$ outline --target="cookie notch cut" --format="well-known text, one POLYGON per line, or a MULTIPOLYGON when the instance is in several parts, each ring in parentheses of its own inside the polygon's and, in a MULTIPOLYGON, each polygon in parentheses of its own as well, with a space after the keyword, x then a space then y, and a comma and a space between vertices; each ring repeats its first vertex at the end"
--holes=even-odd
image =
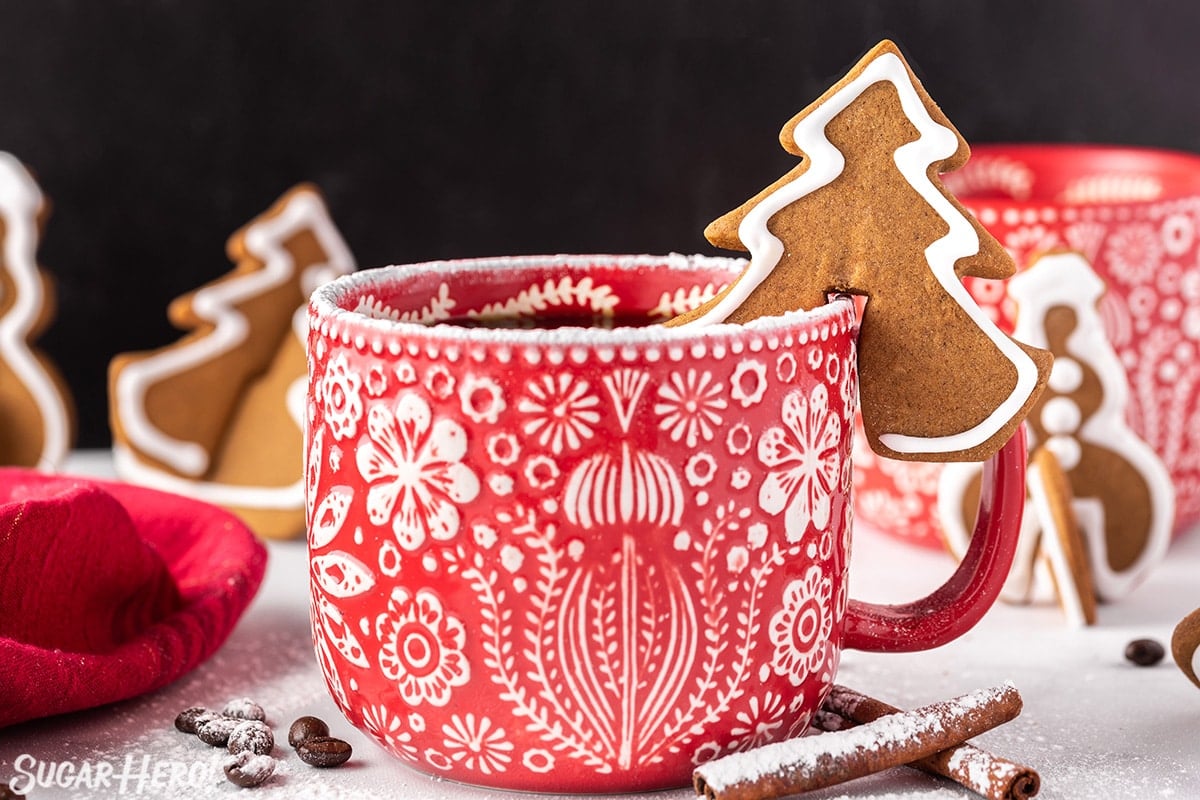
POLYGON ((287 192, 269 210, 232 235, 226 249, 235 269, 171 303, 167 313, 174 326, 189 332, 175 343, 149 352, 120 354, 110 364, 109 387, 115 466, 121 479, 219 504, 239 515, 257 534, 271 538, 295 537, 304 533, 303 429, 305 410, 307 299, 316 286, 354 269, 354 259, 333 223, 318 189, 303 183, 287 192))
POLYGON ((1017 342, 1000 331, 976 304, 960 281, 966 275, 994 279, 1010 278, 1016 268, 1007 252, 942 185, 938 174, 960 168, 970 156, 966 142, 924 90, 894 43, 885 40, 868 52, 846 76, 784 126, 779 139, 785 150, 803 159, 799 165, 737 209, 709 224, 704 236, 715 246, 750 251, 750 265, 724 293, 667 324, 745 323, 756 318, 823 305, 831 293, 866 295, 859 342, 860 397, 865 431, 873 451, 890 458, 927 461, 981 461, 991 456, 1010 438, 1044 386, 1052 360, 1050 354, 1017 342))
POLYGON ((38 268, 36 253, 43 224, 49 212, 49 204, 32 175, 16 157, 0 151, 0 465, 34 467, 47 472, 60 468, 73 442, 75 430, 74 408, 66 382, 50 359, 31 344, 52 321, 56 310, 54 287, 49 277, 38 268))

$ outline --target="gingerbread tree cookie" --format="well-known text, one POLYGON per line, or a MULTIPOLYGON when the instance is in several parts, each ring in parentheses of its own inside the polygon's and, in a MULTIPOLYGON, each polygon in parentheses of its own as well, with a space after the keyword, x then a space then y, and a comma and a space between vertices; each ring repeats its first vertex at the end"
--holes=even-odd
POLYGON ((317 285, 355 268, 353 260, 315 187, 303 184, 286 193, 272 208, 231 237, 226 250, 236 266, 230 273, 174 301, 167 310, 172 323, 189 333, 173 344, 150 352, 121 354, 110 365, 110 403, 116 468, 121 478, 217 503, 239 514, 261 536, 286 537, 304 533, 302 432, 305 414, 305 350, 307 297, 317 285))
POLYGON ((966 143, 923 89, 894 44, 885 40, 869 52, 842 80, 784 126, 780 139, 785 150, 803 159, 798 166, 736 210, 710 224, 704 235, 716 246, 749 250, 750 266, 724 293, 672 323, 747 322, 755 318, 824 304, 833 292, 867 296, 859 343, 862 415, 868 439, 875 452, 896 458, 927 461, 984 460, 1008 440, 1042 388, 1051 362, 1050 355, 1007 338, 980 310, 961 283, 962 275, 1007 279, 1016 268, 1004 249, 943 187, 937 175, 964 165, 970 153, 966 143))
POLYGON ((47 203, 34 179, 16 157, 0 151, 0 464, 55 469, 60 465, 70 447, 73 436, 73 411, 66 385, 48 357, 30 345, 55 315, 54 288, 36 264, 36 253, 42 221, 47 212, 47 203))
MULTIPOLYGON (((1082 254, 1068 250, 1043 254, 1009 284, 1009 294, 1017 301, 1016 335, 1047 348, 1056 356, 1048 387, 1028 415, 1031 450, 1045 449, 1052 453, 1069 480, 1074 515, 1086 541, 1091 578, 1099 599, 1113 601, 1127 594, 1165 556, 1174 519, 1174 490, 1168 471, 1154 450, 1125 423, 1130 389, 1125 372, 1105 332, 1097 307, 1106 287, 1082 254)), ((939 487, 939 515, 952 549, 962 551, 976 505, 977 471, 966 465, 951 465, 943 471, 939 487)), ((1017 569, 1028 584, 1033 572, 1017 569)), ((1034 535, 1027 524, 1022 535, 1034 535)))

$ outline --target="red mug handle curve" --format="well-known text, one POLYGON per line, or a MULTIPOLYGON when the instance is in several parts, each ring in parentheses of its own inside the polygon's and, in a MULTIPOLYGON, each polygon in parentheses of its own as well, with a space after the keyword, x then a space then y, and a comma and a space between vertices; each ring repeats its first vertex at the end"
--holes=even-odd
POLYGON ((931 649, 953 640, 972 628, 997 599, 1007 577, 1014 557, 1026 495, 1024 479, 1027 455, 1024 426, 1019 426, 1013 437, 984 464, 978 516, 970 545, 957 570, 943 585, 924 598, 907 604, 881 605, 851 600, 846 614, 843 647, 869 651, 901 652, 931 649))

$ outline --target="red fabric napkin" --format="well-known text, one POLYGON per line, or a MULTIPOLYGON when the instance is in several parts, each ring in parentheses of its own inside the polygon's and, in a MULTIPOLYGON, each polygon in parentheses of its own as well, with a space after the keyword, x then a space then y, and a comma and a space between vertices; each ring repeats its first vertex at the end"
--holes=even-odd
POLYGON ((0 469, 0 726, 125 699, 164 686, 202 662, 221 645, 260 586, 266 563, 266 551, 245 525, 228 512, 200 502, 130 485, 51 475, 20 469, 0 469))

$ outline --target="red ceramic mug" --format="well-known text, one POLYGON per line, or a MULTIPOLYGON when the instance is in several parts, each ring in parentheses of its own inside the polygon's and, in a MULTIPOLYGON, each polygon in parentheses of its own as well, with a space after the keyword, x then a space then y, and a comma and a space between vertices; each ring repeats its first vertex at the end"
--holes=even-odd
MULTIPOLYGON (((984 145, 973 148, 971 160, 960 171, 943 176, 946 184, 1011 253, 1021 270, 1042 252, 1063 248, 1082 252, 1108 288, 1098 307, 1107 337, 1125 369, 1130 385, 1127 423, 1163 460, 1175 489, 1174 532, 1180 533, 1200 521, 1200 155, 1161 150, 1095 145, 984 145)), ((937 516, 937 492, 943 465, 888 460, 861 449, 855 452, 856 515, 860 521, 914 543, 941 548, 942 536, 937 516)), ((1014 307, 1003 282, 967 278, 964 282, 981 307, 1006 330, 1012 331, 1014 307)))
POLYGON ((846 575, 851 523, 849 458, 856 387, 854 307, 848 300, 739 327, 671 328, 653 325, 711 296, 739 273, 744 262, 699 257, 560 256, 443 262, 357 272, 318 289, 310 305, 307 483, 313 635, 331 693, 348 719, 409 765, 459 781, 516 790, 588 792, 642 791, 687 784, 696 762, 801 733, 833 681, 841 649, 910 650, 937 646, 970 628, 994 600, 1009 567, 1023 498, 1024 440, 1013 440, 988 466, 983 511, 971 554, 945 588, 909 606, 883 607, 848 600, 846 575))

